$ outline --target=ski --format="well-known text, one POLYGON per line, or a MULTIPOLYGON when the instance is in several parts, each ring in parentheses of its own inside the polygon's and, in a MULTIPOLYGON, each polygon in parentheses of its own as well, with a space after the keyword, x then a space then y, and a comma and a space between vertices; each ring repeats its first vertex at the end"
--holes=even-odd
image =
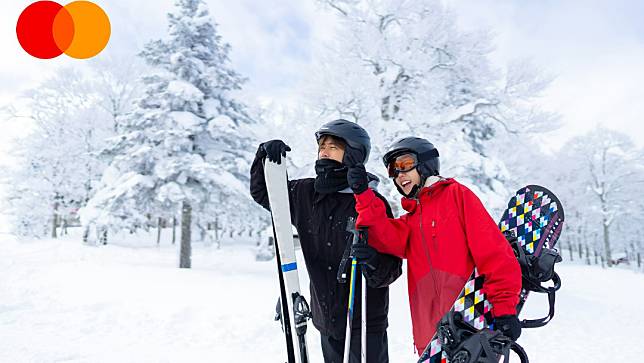
POLYGON ((264 172, 272 219, 275 242, 276 256, 280 286, 281 316, 283 329, 286 341, 288 359, 288 363, 309 363, 306 339, 307 320, 310 316, 309 307, 300 291, 298 272, 292 231, 285 161, 283 158, 281 165, 276 163, 266 160, 264 172))

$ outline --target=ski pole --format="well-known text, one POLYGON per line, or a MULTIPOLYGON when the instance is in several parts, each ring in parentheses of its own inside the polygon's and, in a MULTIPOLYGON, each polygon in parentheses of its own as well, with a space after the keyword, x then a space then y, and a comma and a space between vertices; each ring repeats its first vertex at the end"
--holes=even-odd
MULTIPOLYGON (((361 269, 362 274, 361 297, 361 339, 361 363, 367 363, 367 284, 366 277, 363 270, 366 267, 362 266, 361 269)), ((359 229, 359 243, 367 243, 367 234, 366 229, 359 229)))
POLYGON ((348 363, 350 355, 350 348, 352 328, 353 312, 355 296, 355 276, 356 272, 357 262, 356 258, 354 257, 351 262, 350 285, 348 306, 347 313, 347 322, 345 338, 344 352, 343 363, 348 363))
MULTIPOLYGON (((343 363, 348 363, 349 361, 351 343, 353 312, 355 297, 355 282, 357 262, 356 258, 352 256, 351 263, 349 286, 349 293, 347 313, 347 318, 344 349, 343 363)), ((355 227, 355 217, 349 217, 347 224, 347 230, 353 234, 352 244, 355 244, 359 242, 360 236, 355 227)))

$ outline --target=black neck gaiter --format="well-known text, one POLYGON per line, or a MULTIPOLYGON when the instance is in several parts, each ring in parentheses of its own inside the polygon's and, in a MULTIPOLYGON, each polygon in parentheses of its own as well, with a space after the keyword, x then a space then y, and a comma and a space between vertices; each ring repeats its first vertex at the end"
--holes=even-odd
POLYGON ((314 187, 318 193, 327 194, 334 193, 345 189, 349 187, 347 179, 347 174, 348 168, 341 163, 332 159, 318 159, 315 164, 315 169, 317 176, 315 180, 314 187))

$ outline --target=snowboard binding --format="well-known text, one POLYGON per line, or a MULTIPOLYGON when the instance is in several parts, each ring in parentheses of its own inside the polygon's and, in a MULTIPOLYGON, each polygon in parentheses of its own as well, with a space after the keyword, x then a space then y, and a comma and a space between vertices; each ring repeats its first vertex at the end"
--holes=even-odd
POLYGON ((522 347, 500 332, 487 329, 478 330, 463 321, 463 315, 459 312, 451 312, 442 318, 438 325, 437 336, 441 343, 442 348, 446 354, 450 363, 498 363, 499 357, 504 356, 504 363, 509 361, 510 350, 514 351, 519 357, 522 363, 529 363, 527 355, 522 347))

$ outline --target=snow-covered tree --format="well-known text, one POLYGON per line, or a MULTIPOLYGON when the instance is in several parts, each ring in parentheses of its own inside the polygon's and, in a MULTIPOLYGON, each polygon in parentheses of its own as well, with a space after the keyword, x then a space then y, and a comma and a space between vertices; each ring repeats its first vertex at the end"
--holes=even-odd
POLYGON ((80 71, 69 68, 62 68, 53 76, 26 94, 21 100, 27 103, 22 108, 26 110, 24 115, 13 114, 14 117, 21 116, 20 121, 31 126, 31 132, 19 141, 14 152, 19 161, 9 177, 9 198, 11 209, 10 213, 20 234, 42 236, 43 226, 47 225, 52 237, 57 237, 57 227, 65 224, 70 216, 87 201, 93 192, 95 182, 99 179, 104 166, 96 159, 95 152, 102 147, 102 141, 111 134, 111 127, 106 121, 105 114, 96 111, 96 94, 90 92, 86 86, 91 82, 91 76, 80 71))
MULTIPOLYGON (((376 2, 363 0, 322 0, 324 4, 338 15, 337 41, 325 47, 311 98, 326 118, 341 117, 360 123, 372 136, 373 160, 377 161, 387 146, 400 137, 415 135, 427 138, 435 144, 441 152, 443 175, 458 177, 483 194, 483 200, 500 207, 508 193, 506 186, 510 178, 502 158, 505 153, 521 151, 522 143, 513 140, 535 131, 544 123, 553 121, 552 115, 539 111, 534 105, 534 100, 549 82, 525 62, 517 62, 502 70, 493 67, 489 56, 493 49, 490 35, 486 31, 466 32, 457 27, 455 14, 445 8, 440 0, 389 0, 376 2)), ((373 169, 382 172, 382 166, 379 162, 373 169)))
POLYGON ((200 0, 178 0, 174 11, 168 15, 169 24, 167 37, 147 44, 141 55, 154 72, 143 77, 144 93, 133 111, 122 124, 122 132, 102 154, 112 161, 103 179, 103 187, 90 202, 84 213, 85 221, 103 223, 114 227, 144 223, 149 215, 172 218, 180 213, 182 227, 180 268, 190 268, 191 225, 193 221, 200 223, 211 222, 244 224, 256 211, 252 206, 248 193, 249 165, 254 149, 251 136, 255 122, 247 113, 243 104, 235 99, 234 92, 240 89, 243 79, 229 65, 229 45, 223 42, 204 2, 200 0))
POLYGON ((132 59, 126 56, 116 57, 99 58, 92 68, 95 76, 90 86, 92 92, 98 96, 97 101, 97 106, 110 116, 114 133, 120 132, 120 122, 132 111, 134 104, 134 100, 140 97, 141 89, 141 85, 138 79, 145 66, 137 59, 132 59))
POLYGON ((644 211, 641 201, 636 197, 644 184, 644 158, 641 150, 637 149, 627 135, 601 127, 586 134, 574 138, 564 145, 558 159, 556 171, 560 173, 561 184, 564 191, 567 215, 574 218, 569 220, 574 226, 571 237, 583 243, 589 243, 602 251, 608 266, 612 265, 615 248, 625 251, 639 248, 633 226, 637 225, 644 211))

